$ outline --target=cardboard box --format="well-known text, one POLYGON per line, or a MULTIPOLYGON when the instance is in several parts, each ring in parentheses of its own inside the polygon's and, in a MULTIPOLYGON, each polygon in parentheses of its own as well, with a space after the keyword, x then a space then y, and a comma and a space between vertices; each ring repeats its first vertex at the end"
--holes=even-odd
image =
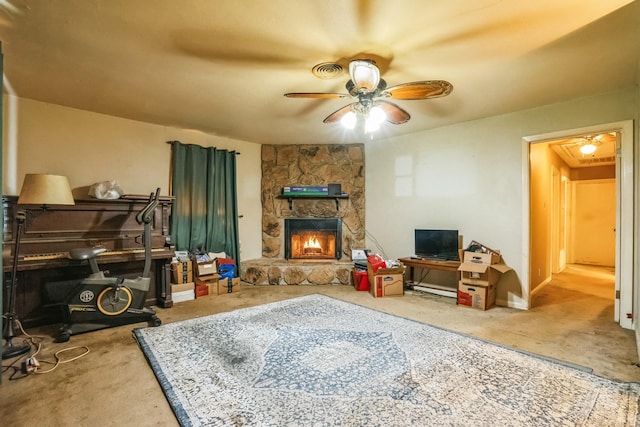
POLYGON ((172 292, 172 301, 175 303, 191 300, 195 299, 195 285, 192 281, 191 283, 179 284, 171 284, 172 292))
POLYGON ((194 289, 194 282, 188 282, 190 283, 177 284, 173 284, 172 282, 171 288, 172 294, 179 292, 188 291, 193 291, 194 289))
POLYGON ((497 284, 501 275, 512 269, 502 262, 501 256, 493 253, 485 253, 469 252, 465 251, 462 258, 463 262, 459 265, 460 276, 461 280, 468 284, 481 285, 487 286, 497 284))
POLYGON ((217 274, 206 277, 207 278, 196 278, 195 280, 196 286, 200 285, 208 287, 208 295, 216 295, 218 291, 218 281, 221 277, 217 274))
POLYGON ((240 289, 240 278, 235 278, 231 279, 231 288, 228 284, 230 279, 226 278, 218 280, 217 293, 219 295, 223 295, 229 293, 237 293, 240 289))
POLYGON ((501 262, 501 256, 497 254, 493 253, 488 253, 472 252, 464 251, 462 261, 463 263, 486 264, 496 264, 501 262))
POLYGON ((189 261, 177 262, 172 262, 170 266, 172 274, 172 278, 171 282, 177 284, 181 284, 186 283, 193 282, 193 278, 192 263, 188 260, 189 261))
POLYGON ((351 253, 351 257, 352 261, 356 262, 357 261, 362 262, 366 262, 367 260, 367 250, 363 249, 352 249, 351 253))
POLYGON ((372 296, 377 297, 402 296, 404 293, 404 274, 376 274, 373 276, 374 280, 369 289, 372 296))
POLYGON ((478 285, 466 283, 460 280, 458 287, 457 305, 466 306, 476 309, 486 310, 495 305, 496 295, 496 289, 495 285, 478 285))
POLYGON ((512 269, 503 263, 493 264, 484 264, 464 263, 460 265, 459 270, 461 273, 461 278, 464 283, 482 285, 494 285, 499 281, 501 274, 511 270, 512 269))
POLYGON ((396 296, 402 296, 404 293, 404 267, 383 268, 379 268, 374 272, 374 266, 369 262, 367 262, 367 273, 370 293, 375 297, 396 296))
POLYGON ((210 295, 209 294, 209 285, 206 283, 202 282, 200 283, 196 283, 195 288, 195 297, 197 298, 210 295))
POLYGON ((176 303, 187 301, 195 299, 195 295, 193 290, 189 290, 191 291, 183 291, 175 293, 172 294, 172 300, 175 304, 176 303))
POLYGON ((196 274, 198 278, 208 277, 217 274, 217 266, 215 260, 209 261, 196 262, 196 274))
POLYGON ((374 283, 374 275, 399 275, 397 274, 404 275, 404 266, 392 267, 393 268, 380 267, 376 269, 374 267, 371 262, 367 261, 367 272, 370 286, 374 283), (374 272, 375 269, 375 273, 374 272))

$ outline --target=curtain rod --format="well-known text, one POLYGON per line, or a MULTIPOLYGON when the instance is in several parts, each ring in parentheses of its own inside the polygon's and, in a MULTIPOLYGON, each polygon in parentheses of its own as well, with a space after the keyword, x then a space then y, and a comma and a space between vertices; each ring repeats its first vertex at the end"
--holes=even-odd
MULTIPOLYGON (((184 144, 179 141, 166 141, 167 144, 172 144, 174 142, 178 142, 184 145, 198 145, 196 144, 184 144)), ((240 155, 241 153, 234 150, 230 150, 233 152, 237 155, 240 155)), ((200 146, 200 147, 205 148, 216 148, 214 147, 204 147, 200 146)))

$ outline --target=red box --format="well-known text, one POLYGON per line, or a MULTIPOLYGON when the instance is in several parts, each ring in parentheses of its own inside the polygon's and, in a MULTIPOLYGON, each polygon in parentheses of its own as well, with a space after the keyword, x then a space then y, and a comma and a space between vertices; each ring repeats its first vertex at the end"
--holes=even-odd
POLYGON ((468 306, 472 306, 472 298, 471 294, 458 290, 457 295, 457 304, 460 305, 468 306))
POLYGON ((204 283, 197 283, 195 286, 195 294, 196 298, 209 295, 209 288, 208 284, 204 283))
POLYGON ((353 271, 354 288, 358 291, 369 291, 370 283, 369 285, 368 275, 367 271, 353 271))

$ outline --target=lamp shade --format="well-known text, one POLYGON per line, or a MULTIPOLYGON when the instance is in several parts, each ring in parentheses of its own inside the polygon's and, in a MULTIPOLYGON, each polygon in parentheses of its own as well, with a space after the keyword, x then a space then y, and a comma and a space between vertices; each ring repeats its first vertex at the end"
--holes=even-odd
POLYGON ((370 92, 374 91, 377 87, 380 81, 380 73, 378 67, 373 62, 366 60, 355 60, 350 62, 349 69, 352 80, 356 87, 359 91, 370 92))
POLYGON ((18 200, 18 204, 27 205, 31 204, 36 205, 74 205, 75 203, 67 177, 58 175, 40 174, 26 174, 18 200))

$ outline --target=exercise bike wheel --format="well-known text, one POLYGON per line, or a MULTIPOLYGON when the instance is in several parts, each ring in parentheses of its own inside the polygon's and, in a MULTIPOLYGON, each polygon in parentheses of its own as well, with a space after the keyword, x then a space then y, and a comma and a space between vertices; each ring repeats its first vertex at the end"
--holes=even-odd
POLYGON ((96 302, 97 303, 97 307, 102 314, 109 316, 113 316, 118 315, 126 311, 130 306, 132 302, 132 295, 130 290, 124 286, 116 289, 109 287, 103 290, 99 295, 96 302))

